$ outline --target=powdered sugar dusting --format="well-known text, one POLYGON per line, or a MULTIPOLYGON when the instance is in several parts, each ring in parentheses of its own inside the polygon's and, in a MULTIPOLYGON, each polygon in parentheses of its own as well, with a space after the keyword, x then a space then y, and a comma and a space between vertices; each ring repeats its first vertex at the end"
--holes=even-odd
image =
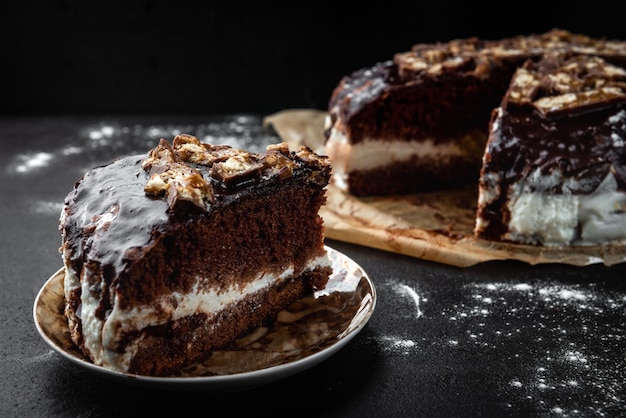
POLYGON ((532 410, 565 417, 588 416, 612 416, 615 411, 623 411, 626 406, 626 393, 624 389, 626 358, 624 349, 626 340, 626 293, 604 288, 600 282, 572 282, 550 278, 519 281, 469 282, 461 286, 453 298, 443 299, 439 288, 403 281, 386 283, 393 297, 394 315, 406 321, 406 335, 382 335, 377 342, 391 356, 403 355, 411 361, 429 359, 436 371, 438 362, 445 367, 454 368, 454 361, 475 363, 478 368, 492 368, 498 372, 493 375, 494 382, 502 379, 497 396, 511 411, 532 410))
POLYGON ((54 156, 52 154, 45 152, 34 152, 32 153, 26 153, 17 155, 14 164, 10 167, 17 173, 26 173, 40 169, 38 168, 47 167, 54 156))
POLYGON ((595 284, 568 284, 540 281, 531 283, 482 283, 467 285, 464 301, 443 312, 452 320, 462 323, 466 328, 460 338, 453 340, 458 348, 477 345, 482 349, 510 352, 511 364, 523 364, 530 372, 510 379, 509 386, 514 390, 523 390, 529 402, 537 402, 553 412, 565 416, 574 416, 581 412, 592 412, 600 416, 624 403, 622 388, 626 366, 626 358, 622 355, 618 357, 618 363, 613 365, 606 364, 614 361, 607 353, 623 352, 626 324, 623 318, 626 311, 625 295, 618 293, 612 294, 598 291, 595 284), (561 405, 560 399, 579 397, 582 405, 595 405, 595 411, 568 410, 561 405), (604 342, 599 347, 591 342, 599 338, 604 342))
POLYGON ((255 152, 262 152, 268 144, 277 142, 280 137, 262 125, 260 118, 256 116, 236 115, 216 122, 208 120, 204 123, 190 124, 156 124, 152 125, 132 124, 121 124, 117 122, 101 122, 88 126, 61 142, 61 147, 54 150, 27 150, 17 155, 7 168, 8 174, 21 175, 41 173, 42 169, 60 167, 76 167, 83 172, 95 165, 106 163, 114 159, 129 155, 147 152, 156 145, 161 138, 172 139, 176 134, 187 133, 197 136, 204 142, 229 145, 255 152))
POLYGON ((63 208, 63 201, 38 201, 32 206, 34 212, 39 214, 50 215, 58 216, 61 212, 63 208))
POLYGON ((423 314, 420 308, 420 297, 416 291, 408 285, 404 284, 400 284, 398 287, 398 292, 409 297, 411 301, 415 304, 415 318, 420 318, 423 314))
MULTIPOLYGON (((423 313, 421 307, 421 303, 424 299, 419 294, 414 285, 410 285, 402 283, 397 283, 392 285, 394 295, 401 298, 401 305, 406 308, 407 315, 409 320, 416 320, 422 317, 423 313)), ((384 335, 378 338, 378 342, 385 351, 396 355, 400 354, 405 355, 410 355, 418 348, 418 344, 416 340, 402 336, 394 335, 384 335)))
POLYGON ((380 341, 388 352, 398 353, 407 355, 411 353, 411 350, 417 346, 417 343, 413 340, 409 339, 405 339, 397 337, 387 336, 382 336, 380 341))

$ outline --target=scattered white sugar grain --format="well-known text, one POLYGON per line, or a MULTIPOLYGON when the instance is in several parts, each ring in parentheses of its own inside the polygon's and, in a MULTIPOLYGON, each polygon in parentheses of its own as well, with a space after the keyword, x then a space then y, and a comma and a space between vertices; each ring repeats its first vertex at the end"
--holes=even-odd
POLYGON ((516 364, 523 358, 527 364, 529 373, 509 381, 510 387, 524 388, 527 397, 540 408, 560 416, 580 416, 585 413, 591 413, 595 416, 607 416, 607 411, 626 406, 626 401, 621 395, 624 380, 619 368, 624 366, 624 362, 615 365, 616 369, 607 368, 606 361, 593 347, 587 347, 588 338, 600 338, 609 346, 617 346, 626 339, 623 322, 601 322, 595 318, 603 318, 607 313, 612 315, 626 308, 626 296, 621 292, 600 292, 592 285, 562 283, 546 278, 540 281, 516 283, 497 282, 483 283, 470 283, 465 286, 461 297, 453 303, 440 305, 439 311, 434 313, 454 323, 451 332, 441 342, 448 347, 474 346, 485 352, 503 348, 512 349, 517 345, 509 345, 521 343, 519 352, 511 351, 509 359, 516 364), (589 389, 594 392, 593 402, 585 411, 565 409, 559 402, 564 397, 577 397, 590 400, 589 389), (518 338, 531 333, 540 347, 547 347, 543 352, 538 347, 531 357, 522 347, 527 347, 518 338), (558 321, 557 310, 567 317, 565 322, 558 321))
POLYGON ((581 353, 578 351, 568 351, 565 353, 565 357, 568 361, 577 363, 581 363, 583 364, 588 362, 587 358, 581 353))
POLYGON ((7 357, 6 360, 12 361, 16 361, 17 363, 24 364, 31 364, 47 362, 51 359, 57 358, 56 352, 50 349, 43 354, 31 357, 13 356, 7 357))
POLYGON ((156 127, 153 126, 148 128, 146 133, 147 133, 148 136, 155 137, 163 135, 163 130, 157 127, 156 127))
POLYGON ((415 341, 410 339, 404 339, 399 337, 391 336, 382 336, 380 340, 385 349, 392 352, 396 353, 400 352, 402 354, 410 354, 410 350, 417 345, 415 341))
POLYGON ((399 284, 396 290, 399 294, 407 295, 413 302, 415 306, 416 311, 415 312, 415 318, 419 318, 424 315, 420 307, 420 297, 418 293, 414 289, 407 285, 403 284, 399 284))
POLYGON ((401 348, 410 348, 415 346, 417 344, 412 340, 402 339, 404 340, 398 340, 394 342, 394 347, 401 348))
POLYGON ((19 173, 28 173, 32 171, 49 165, 53 158, 53 154, 45 152, 38 152, 31 154, 20 154, 16 156, 17 163, 14 170, 19 173))
POLYGON ((561 299, 570 300, 575 300, 582 301, 587 300, 588 296, 582 292, 574 289, 566 289, 558 287, 547 287, 539 290, 539 294, 543 296, 553 297, 557 297, 561 299))
POLYGON ((39 201, 32 205, 32 209, 36 214, 53 215, 58 216, 61 212, 64 206, 62 201, 39 201))
POLYGON ((103 126, 101 130, 103 134, 103 135, 108 136, 112 136, 114 132, 114 128, 110 126, 103 126))
POLYGON ((54 165, 64 167, 67 162, 74 168, 76 155, 85 155, 83 161, 88 163, 85 171, 96 165, 106 163, 114 159, 128 155, 143 153, 156 146, 159 139, 164 138, 170 141, 178 134, 189 133, 214 144, 223 144, 253 152, 263 152, 268 144, 277 142, 277 137, 258 124, 258 118, 250 116, 240 116, 222 123, 150 125, 124 125, 113 123, 101 123, 88 126, 66 139, 67 144, 52 152, 34 151, 17 155, 11 163, 7 164, 6 169, 10 174, 29 174, 54 165), (71 162, 65 161, 74 158, 71 162))
POLYGON ((116 133, 116 129, 113 127, 108 125, 104 125, 96 129, 89 131, 88 136, 91 140, 95 140, 98 141, 103 139, 112 137, 116 133))
POLYGON ((83 148, 75 146, 70 146, 66 147, 61 150, 61 154, 65 156, 68 156, 82 153, 83 152, 83 148))

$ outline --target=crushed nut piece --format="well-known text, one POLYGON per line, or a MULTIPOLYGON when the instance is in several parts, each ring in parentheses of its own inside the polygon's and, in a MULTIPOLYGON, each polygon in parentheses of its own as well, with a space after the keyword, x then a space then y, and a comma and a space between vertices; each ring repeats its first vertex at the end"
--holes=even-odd
POLYGON ((142 167, 149 173, 149 179, 144 187, 145 193, 155 197, 165 197, 171 210, 191 205, 206 210, 215 200, 215 186, 221 192, 233 192, 249 185, 264 183, 270 181, 282 181, 293 176, 296 165, 303 164, 311 167, 322 168, 321 180, 330 173, 330 163, 326 157, 320 157, 304 146, 297 152, 291 153, 286 142, 269 145, 264 153, 257 154, 248 152, 225 145, 214 145, 202 143, 195 136, 184 134, 176 136, 171 144, 162 138, 157 147, 149 152, 148 158, 142 161, 142 167))
POLYGON ((552 54, 546 56, 538 62, 528 61, 514 73, 506 99, 510 103, 521 105, 531 105, 546 117, 554 117, 560 114, 584 111, 595 106, 601 106, 607 103, 619 101, 626 101, 626 71, 609 64, 599 57, 590 57, 575 55, 552 54))
POLYGON ((203 178, 201 173, 196 169, 184 163, 165 139, 161 139, 157 147, 150 151, 148 158, 142 162, 142 168, 147 171, 150 177, 144 188, 146 194, 157 197, 167 196, 170 209, 174 210, 175 206, 179 206, 182 200, 190 202, 204 210, 214 201, 214 194, 211 184, 203 178))

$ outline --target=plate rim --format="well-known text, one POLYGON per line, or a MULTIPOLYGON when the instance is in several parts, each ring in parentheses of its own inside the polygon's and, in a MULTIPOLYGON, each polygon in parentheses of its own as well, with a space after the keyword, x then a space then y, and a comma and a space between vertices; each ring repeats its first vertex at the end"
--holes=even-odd
MULTIPOLYGON (((67 360, 92 372, 121 381, 159 387, 166 385, 170 389, 182 389, 187 390, 194 389, 241 390, 261 386, 302 372, 322 362, 340 350, 362 331, 369 321, 375 310, 377 302, 377 292, 373 282, 366 271, 356 262, 345 254, 327 245, 323 246, 329 254, 333 253, 354 267, 359 270, 360 280, 364 279, 369 287, 369 302, 362 301, 361 306, 367 305, 367 312, 360 317, 358 324, 329 345, 315 352, 294 360, 260 369, 221 375, 201 376, 152 376, 128 373, 109 369, 92 363, 86 359, 80 358, 66 350, 50 337, 43 324, 39 321, 37 312, 42 303, 43 294, 64 271, 64 267, 60 268, 47 279, 39 290, 34 301, 32 314, 36 329, 43 340, 57 353, 67 360)), ((353 322, 361 312, 362 307, 352 318, 353 322)))

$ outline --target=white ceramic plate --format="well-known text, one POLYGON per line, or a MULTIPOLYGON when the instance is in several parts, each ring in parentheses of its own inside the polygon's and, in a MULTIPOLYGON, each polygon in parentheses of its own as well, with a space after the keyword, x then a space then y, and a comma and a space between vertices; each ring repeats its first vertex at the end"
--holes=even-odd
POLYGON ((58 353, 70 361, 95 373, 127 383, 183 390, 239 390, 263 385, 301 372, 323 361, 346 345, 363 329, 373 313, 376 303, 376 291, 369 277, 361 267, 345 255, 327 246, 327 250, 333 265, 333 272, 326 287, 295 303, 280 313, 275 324, 269 328, 260 328, 238 341, 236 349, 213 352, 209 359, 186 368, 180 377, 154 377, 117 372, 91 363, 72 342, 64 313, 63 269, 59 270, 47 280, 35 299, 33 312, 36 328, 43 339, 58 353))

